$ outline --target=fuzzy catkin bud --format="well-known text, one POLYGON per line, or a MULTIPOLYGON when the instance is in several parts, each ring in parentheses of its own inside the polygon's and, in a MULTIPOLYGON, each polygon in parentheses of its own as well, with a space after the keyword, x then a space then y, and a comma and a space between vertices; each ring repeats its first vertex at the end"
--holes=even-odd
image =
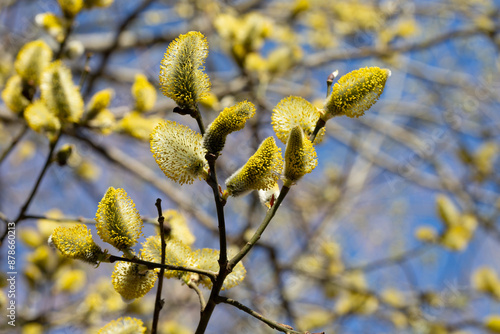
POLYGON ((27 82, 31 82, 37 86, 40 82, 41 74, 45 68, 49 65, 53 55, 51 48, 44 42, 40 40, 35 40, 24 45, 19 52, 14 65, 17 73, 27 82))
POLYGON ((117 319, 110 322, 99 330, 97 334, 120 334, 127 333, 142 334, 146 333, 147 328, 143 324, 142 320, 136 318, 126 317, 121 317, 117 319))
POLYGON ((49 243, 59 250, 63 255, 67 257, 81 260, 85 262, 97 265, 100 261, 105 261, 107 257, 107 251, 103 251, 92 239, 91 231, 84 224, 79 224, 72 227, 57 227, 49 238, 49 243))
POLYGON ((291 130, 288 140, 285 152, 284 184, 284 185, 289 187, 301 178, 306 174, 311 172, 317 165, 317 158, 316 153, 312 144, 304 135, 302 130, 298 125, 291 130))
MULTIPOLYGON (((192 266, 191 255, 191 248, 178 240, 173 240, 171 239, 166 241, 165 256, 165 264, 179 266, 192 266)), ((147 238, 140 253, 144 259, 150 262, 161 263, 161 239, 159 235, 147 238)), ((183 271, 171 270, 165 270, 165 277, 170 278, 175 277, 180 278, 187 273, 183 271)))
POLYGON ((112 89, 104 89, 94 94, 90 101, 87 105, 87 113, 85 117, 87 121, 93 119, 104 109, 108 107, 113 96, 114 92, 112 89))
POLYGON ((157 96, 155 87, 150 83, 144 75, 140 74, 135 76, 135 81, 132 87, 131 92, 135 99, 135 109, 140 112, 148 111, 152 109, 156 101, 157 96))
POLYGON ((247 120, 255 115, 255 106, 251 103, 247 101, 243 101, 234 106, 229 108, 225 108, 209 126, 203 137, 203 146, 206 151, 215 155, 218 156, 224 147, 226 138, 228 134, 242 129, 245 125, 247 120))
POLYGON ((209 93, 210 83, 208 76, 203 71, 204 69, 203 64, 208 54, 208 44, 204 35, 198 32, 193 31, 180 36, 170 43, 161 62, 161 69, 159 78, 161 89, 163 94, 175 101, 180 108, 195 110, 198 102, 202 99, 209 93))
POLYGON ((24 113, 24 117, 27 122, 28 126, 33 130, 40 133, 46 132, 49 136, 53 136, 60 130, 61 126, 59 119, 52 113, 49 110, 46 106, 42 101, 38 100, 31 104, 27 107, 24 113))
MULTIPOLYGON (((218 272, 220 268, 219 266, 218 259, 220 255, 220 251, 208 248, 203 248, 205 249, 200 249, 193 252, 192 257, 193 266, 200 269, 218 272)), ((231 288, 237 285, 244 280, 246 274, 246 270, 241 261, 233 268, 231 273, 225 278, 222 288, 222 290, 226 290, 231 288)), ((201 275, 200 278, 200 283, 207 288, 212 288, 212 282, 207 276, 201 275)))
POLYGON ((331 93, 325 103, 325 111, 321 118, 325 121, 336 116, 345 115, 352 118, 361 116, 378 100, 384 89, 386 81, 391 74, 391 71, 387 69, 381 69, 377 67, 365 67, 351 72, 341 77, 334 86, 331 93))
POLYGON ((51 112, 58 116, 62 120, 73 122, 78 122, 83 112, 83 101, 79 91, 78 87, 73 84, 72 76, 70 70, 59 61, 53 63, 43 72, 41 82, 41 97, 51 112))
POLYGON ((72 18, 78 14, 81 10, 82 9, 84 4, 84 0, 58 0, 60 6, 66 18, 72 18))
POLYGON ((143 222, 132 200, 123 189, 110 187, 99 204, 95 219, 97 223, 96 227, 98 234, 102 240, 112 245, 119 250, 123 251, 127 251, 136 244, 138 239, 141 235, 143 222))
POLYGON ((225 182, 227 189, 228 195, 235 196, 242 195, 252 190, 265 190, 273 187, 277 181, 282 170, 283 162, 280 149, 276 145, 275 141, 273 137, 269 137, 263 141, 254 155, 248 160, 246 164, 230 176, 225 182))
POLYGON ((9 78, 3 91, 1 95, 4 102, 7 107, 15 113, 19 113, 23 111, 29 105, 29 101, 23 94, 23 86, 22 79, 18 74, 9 78))
POLYGON ((61 18, 55 14, 50 12, 40 13, 35 16, 35 22, 38 26, 42 27, 45 31, 59 42, 59 43, 63 41, 65 33, 64 23, 62 18, 61 18))
POLYGON ((144 265, 128 262, 117 262, 112 275, 112 283, 115 290, 127 301, 142 297, 151 290, 157 278, 157 273, 153 270, 147 270, 144 265))
POLYGON ((151 150, 158 165, 167 177, 180 184, 191 183, 197 178, 201 178, 206 177, 206 171, 204 170, 206 163, 202 146, 202 135, 183 125, 178 124, 172 121, 165 121, 158 124, 151 134, 150 139, 151 150))
MULTIPOLYGON (((300 97, 291 96, 281 100, 273 110, 271 118, 274 131, 283 144, 287 143, 290 132, 296 126, 300 126, 306 136, 310 136, 313 132, 318 121, 321 115, 320 111, 314 106, 306 100, 300 97)), ((324 128, 317 134, 315 142, 320 142, 325 132, 324 128)))

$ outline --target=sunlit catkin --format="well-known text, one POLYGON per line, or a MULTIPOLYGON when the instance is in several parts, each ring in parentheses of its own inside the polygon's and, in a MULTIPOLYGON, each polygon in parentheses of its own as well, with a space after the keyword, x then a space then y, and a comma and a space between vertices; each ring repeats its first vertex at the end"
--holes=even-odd
POLYGON ((62 10, 66 18, 72 18, 78 14, 82 9, 84 4, 84 0, 58 0, 59 3, 62 10))
POLYGON ((148 292, 149 292, 154 285, 157 278, 157 273, 153 270, 147 270, 146 266, 135 263, 127 262, 120 262, 122 261, 116 263, 112 276, 112 283, 115 290, 117 292, 122 296, 125 301, 130 301, 143 296, 148 292))
MULTIPOLYGON (((178 240, 171 239, 166 241, 165 256, 165 264, 177 266, 192 266, 191 255, 191 248, 178 240)), ((144 259, 151 262, 161 263, 161 239, 159 235, 147 238, 141 250, 141 254, 144 259)), ((175 277, 180 278, 183 276, 189 274, 184 271, 170 270, 165 270, 165 277, 170 278, 175 277)))
MULTIPOLYGON (((306 136, 310 136, 313 132, 318 121, 321 115, 320 111, 314 106, 306 100, 300 97, 291 96, 281 100, 273 110, 272 116, 271 116, 273 128, 277 137, 281 140, 283 144, 287 143, 290 132, 296 126, 300 126, 306 136)), ((321 129, 317 135, 315 142, 320 142, 326 130, 321 129)))
POLYGON ((135 100, 135 110, 141 112, 148 111, 152 109, 156 101, 157 95, 155 87, 147 80, 146 76, 141 74, 137 74, 133 85, 131 91, 133 96, 135 100))
POLYGON ((264 190, 272 188, 278 180, 282 170, 283 162, 280 149, 276 145, 275 141, 273 137, 269 137, 263 141, 254 155, 248 160, 246 164, 230 176, 225 182, 228 194, 232 196, 237 196, 242 195, 252 190, 264 190))
POLYGON ((72 227, 57 227, 49 238, 49 244, 54 246, 65 256, 71 258, 82 260, 82 261, 96 265, 103 261, 105 261, 107 257, 107 251, 103 251, 92 239, 91 231, 84 224, 79 224, 72 227))
POLYGON ((150 136, 150 142, 151 150, 158 165, 167 177, 180 184, 191 183, 196 179, 206 177, 207 173, 204 169, 206 162, 202 146, 202 135, 185 126, 172 121, 165 121, 158 124, 150 136))
POLYGON ((391 74, 391 71, 387 69, 381 69, 377 67, 366 67, 351 72, 341 77, 333 87, 332 92, 326 100, 324 113, 321 118, 325 121, 333 117, 338 116, 345 115, 349 117, 357 117, 361 116, 378 100, 384 89, 386 81, 391 74))
MULTIPOLYGON (((216 272, 220 269, 218 261, 221 253, 217 250, 208 248, 204 248, 193 252, 192 257, 193 266, 200 269, 216 272)), ((237 285, 244 280, 246 274, 246 270, 241 261, 233 268, 231 273, 226 277, 223 284, 222 289, 223 290, 229 289, 237 285)), ((200 283, 207 288, 212 288, 212 282, 207 276, 201 275, 200 278, 200 283)))
POLYGON ((233 132, 243 129, 247 120, 255 115, 255 107, 251 102, 243 101, 230 108, 225 108, 209 126, 203 137, 203 146, 206 151, 215 155, 218 156, 224 146, 227 135, 233 132))
POLYGON ((204 35, 198 32, 188 32, 187 34, 181 35, 176 39, 172 41, 167 49, 161 64, 161 69, 159 77, 161 89, 163 94, 175 101, 179 107, 192 110, 196 108, 198 101, 203 98, 209 93, 210 83, 208 76, 203 72, 204 68, 203 64, 208 54, 208 44, 204 35))
POLYGON ((40 40, 35 40, 24 45, 19 52, 16 58, 15 64, 14 64, 16 71, 21 78, 27 82, 35 85, 39 85, 42 72, 51 62, 53 54, 51 48, 44 42, 40 40))
POLYGON ((7 107, 12 111, 16 113, 20 113, 29 105, 29 101, 23 94, 23 86, 22 79, 18 74, 9 78, 3 90, 1 95, 4 102, 7 107))
POLYGON ((29 105, 26 109, 24 113, 24 117, 29 127, 33 130, 40 133, 46 133, 50 137, 55 136, 61 127, 59 119, 52 113, 49 110, 43 102, 38 100, 33 103, 29 105))
POLYGON ((41 97, 49 109, 63 121, 78 122, 83 112, 83 101, 79 91, 78 87, 73 84, 72 76, 70 70, 66 67, 60 61, 56 61, 49 66, 42 74, 41 85, 41 97))
POLYGON ((126 252, 137 243, 138 238, 141 236, 143 223, 138 211, 135 206, 132 200, 123 189, 110 187, 99 204, 95 219, 97 223, 96 227, 98 234, 102 240, 112 245, 119 250, 126 252))
POLYGON ((113 320, 103 327, 96 333, 101 334, 120 334, 127 333, 142 334, 146 333, 147 328, 143 324, 142 320, 136 318, 126 317, 120 317, 119 319, 113 320))
POLYGON ((301 178, 306 174, 311 172, 317 165, 317 155, 311 142, 305 136, 300 126, 297 126, 292 129, 288 138, 285 154, 284 183, 285 186, 289 187, 301 178))

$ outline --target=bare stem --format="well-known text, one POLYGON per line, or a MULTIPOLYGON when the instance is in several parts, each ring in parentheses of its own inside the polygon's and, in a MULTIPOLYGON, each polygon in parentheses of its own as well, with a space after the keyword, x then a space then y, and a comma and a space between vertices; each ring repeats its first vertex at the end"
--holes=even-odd
POLYGON ((19 133, 15 136, 10 144, 2 153, 0 157, 0 164, 3 162, 8 155, 18 143, 27 131, 28 127, 25 125, 19 133))
POLYGON ((210 172, 207 181, 213 191, 217 211, 220 245, 220 255, 218 260, 220 268, 217 278, 213 285, 209 299, 205 307, 201 311, 199 323, 195 333, 197 334, 201 334, 205 333, 206 328, 217 303, 216 300, 223 285, 223 283, 226 277, 231 271, 230 267, 228 267, 227 248, 226 234, 224 214, 223 208, 224 204, 223 200, 221 198, 215 168, 215 162, 217 157, 213 154, 207 153, 206 158, 209 164, 210 172))
POLYGON ((201 134, 204 135, 205 131, 205 129, 202 118, 201 119, 201 114, 199 111, 198 107, 196 107, 196 109, 192 115, 193 118, 195 118, 199 127, 201 134))
POLYGON ((305 334, 310 332, 304 332, 296 331, 290 326, 276 322, 265 317, 261 314, 255 311, 235 300, 220 296, 217 301, 220 303, 224 303, 232 305, 241 310, 249 314, 259 320, 263 322, 273 329, 277 330, 284 333, 291 334, 305 334))
POLYGON ((196 283, 190 280, 187 284, 189 288, 193 289, 197 294, 199 298, 200 304, 200 309, 202 313, 206 306, 206 302, 202 292, 196 284, 196 283))
POLYGON ((247 243, 240 251, 240 252, 233 257, 229 262, 228 267, 231 269, 239 263, 242 259, 253 247, 258 241, 272 219, 290 189, 289 187, 283 186, 277 199, 273 206, 269 209, 264 219, 259 227, 252 237, 247 243))
MULTIPOLYGON (((161 298, 162 287, 163 283, 163 278, 165 269, 163 266, 158 273, 158 285, 156 297, 155 302, 155 306, 152 327, 151 334, 157 334, 157 329, 159 318, 159 313, 163 306, 164 302, 161 298)), ((165 266, 165 252, 166 246, 165 239, 165 235, 163 226, 164 222, 164 218, 162 214, 161 200, 159 197, 156 201, 155 206, 157 207, 158 215, 158 221, 160 229, 161 247, 161 264, 165 266)))
POLYGON ((173 270, 191 272, 199 274, 204 275, 210 278, 212 282, 216 282, 217 273, 210 271, 196 268, 179 266, 164 264, 156 263, 143 260, 136 258, 128 258, 112 255, 110 255, 108 259, 111 264, 117 261, 121 261, 135 263, 145 265, 149 269, 159 268, 163 268, 167 270, 173 270))

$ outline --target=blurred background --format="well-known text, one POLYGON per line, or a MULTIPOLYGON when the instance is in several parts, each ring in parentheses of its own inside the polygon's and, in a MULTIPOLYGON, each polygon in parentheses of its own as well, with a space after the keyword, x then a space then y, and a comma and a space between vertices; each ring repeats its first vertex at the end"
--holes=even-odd
MULTIPOLYGON (((50 150, 48 136, 30 130, 21 112, 14 112, 5 101, 0 102, 0 217, 3 224, 16 219, 25 202, 29 207, 17 225, 17 325, 14 331, 2 321, 0 331, 11 333, 92 333, 119 316, 135 316, 150 327, 155 289, 140 300, 126 305, 111 286, 112 265, 104 263, 97 268, 62 258, 45 244, 54 227, 77 220, 88 224, 96 237, 93 219, 99 202, 109 186, 124 188, 145 220, 145 237, 155 233, 156 198, 162 198, 164 208, 180 211, 196 238, 193 248, 218 247, 216 215, 211 189, 203 182, 180 186, 167 179, 157 166, 149 149, 148 135, 160 119, 169 119, 197 129, 194 119, 171 112, 176 103, 160 94, 158 77, 162 57, 171 40, 188 31, 201 31, 208 39, 209 53, 205 66, 212 84, 211 95, 199 106, 206 126, 224 109, 246 99, 256 105, 257 111, 244 130, 229 135, 223 154, 217 161, 220 184, 253 154, 262 140, 275 134, 270 123, 273 108, 284 96, 301 96, 322 109, 327 90, 326 77, 336 69, 340 76, 365 66, 378 66, 392 70, 380 100, 361 118, 338 117, 327 122, 325 139, 317 147, 319 166, 293 187, 260 242, 243 262, 248 274, 240 285, 224 293, 267 317, 302 331, 336 333, 472 333, 500 332, 500 214, 498 161, 500 120, 500 2, 484 0, 401 1, 356 0, 326 1, 173 1, 149 0, 83 1, 101 4, 80 12, 72 19, 65 18, 57 1, 3 0, 0 5, 0 88, 15 74, 14 61, 21 46, 38 38, 46 42, 70 69, 86 104, 97 91, 110 88, 114 91, 106 120, 66 127, 54 153, 66 144, 73 145, 71 156, 61 165, 51 163, 32 199, 28 200, 50 150), (138 114, 131 88, 140 73, 157 88, 153 107, 138 114)), ((164 281, 165 306, 161 312, 160 333, 193 333, 199 319, 198 297, 177 279, 164 281)), ((246 197, 230 198, 225 207, 229 244, 238 250, 267 213, 254 192, 246 197)), ((206 333, 275 333, 268 326, 230 305, 218 305, 206 333)), ((2 271, 8 273, 6 243, 1 247, 2 271)), ((2 310, 8 301, 5 288, 0 296, 2 310)))

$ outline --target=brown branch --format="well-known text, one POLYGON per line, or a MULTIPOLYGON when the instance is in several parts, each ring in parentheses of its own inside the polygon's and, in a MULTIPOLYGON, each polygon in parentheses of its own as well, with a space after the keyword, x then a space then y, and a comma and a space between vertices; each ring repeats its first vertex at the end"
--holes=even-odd
MULTIPOLYGON (((158 276, 158 285, 157 292, 155 300, 155 305, 152 326, 151 333, 156 334, 159 318, 159 314, 162 308, 163 308, 164 302, 161 298, 162 288, 165 268, 161 267, 158 276)), ((160 229, 161 247, 161 264, 165 266, 165 253, 166 245, 165 241, 164 224, 164 218, 162 214, 161 199, 157 198, 155 205, 157 207, 158 215, 158 221, 160 229)))
POLYGON ((304 332, 296 331, 290 326, 273 321, 265 317, 259 313, 253 310, 237 301, 226 297, 219 296, 217 300, 218 303, 225 303, 234 306, 239 309, 249 314, 259 320, 263 322, 273 329, 277 330, 284 333, 291 334, 307 334, 310 332, 304 332))

